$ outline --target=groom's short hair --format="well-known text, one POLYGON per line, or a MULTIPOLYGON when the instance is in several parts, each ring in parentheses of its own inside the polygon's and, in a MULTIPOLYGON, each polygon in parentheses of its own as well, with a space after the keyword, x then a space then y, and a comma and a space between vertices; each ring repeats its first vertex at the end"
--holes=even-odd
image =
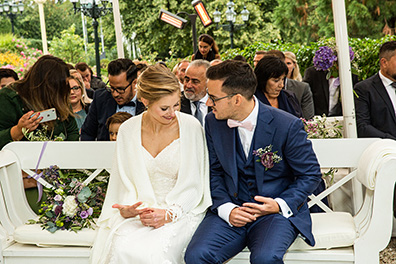
POLYGON ((257 80, 253 70, 251 66, 245 62, 232 60, 227 60, 219 64, 209 67, 206 73, 207 78, 211 80, 220 80, 224 81, 222 87, 222 91, 228 94, 240 94, 246 98, 246 99, 251 100, 255 92, 257 85, 257 80))

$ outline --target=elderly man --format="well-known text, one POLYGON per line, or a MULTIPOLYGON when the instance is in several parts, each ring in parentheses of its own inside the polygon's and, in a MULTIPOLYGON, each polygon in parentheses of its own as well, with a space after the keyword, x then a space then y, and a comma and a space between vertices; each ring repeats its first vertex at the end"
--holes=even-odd
POLYGON ((210 66, 209 62, 205 60, 195 60, 190 63, 186 71, 184 79, 184 91, 181 103, 181 111, 193 115, 204 125, 204 119, 207 113, 212 110, 206 106, 206 102, 208 98, 206 90, 206 86, 207 80, 206 75, 206 71, 210 66))
POLYGON ((111 61, 108 66, 109 82, 109 88, 97 90, 94 95, 94 99, 90 107, 89 112, 81 130, 81 140, 93 140, 104 141, 109 140, 109 132, 106 126, 106 120, 116 112, 127 112, 134 116, 143 112, 144 110, 144 106, 141 102, 137 101, 135 85, 138 73, 138 69, 134 63, 129 59, 116 59, 118 60, 111 61))

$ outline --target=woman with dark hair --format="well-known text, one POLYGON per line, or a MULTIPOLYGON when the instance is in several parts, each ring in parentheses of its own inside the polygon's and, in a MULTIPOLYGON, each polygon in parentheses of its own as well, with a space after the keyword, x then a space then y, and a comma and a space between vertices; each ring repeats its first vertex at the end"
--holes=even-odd
POLYGON ((288 67, 282 60, 277 57, 273 56, 264 56, 258 63, 254 71, 256 75, 258 84, 256 89, 255 96, 263 103, 285 111, 290 113, 297 117, 302 117, 302 111, 298 101, 294 93, 290 91, 284 89, 284 80, 288 73, 288 67))
POLYGON ((214 39, 210 35, 206 34, 203 34, 199 36, 198 41, 198 50, 192 55, 192 59, 190 60, 203 59, 209 61, 209 62, 215 59, 220 59, 219 51, 216 43, 214 39))
POLYGON ((56 108, 57 120, 42 123, 47 127, 48 136, 54 137, 63 134, 66 140, 79 140, 79 135, 77 125, 70 107, 69 94, 70 96, 70 87, 68 83, 69 71, 67 64, 62 60, 56 57, 50 55, 46 55, 39 58, 27 73, 24 78, 0 90, 0 149, 9 142, 15 141, 26 140, 22 131, 23 128, 32 131, 36 130, 39 126, 43 118, 38 112, 52 108, 56 108))

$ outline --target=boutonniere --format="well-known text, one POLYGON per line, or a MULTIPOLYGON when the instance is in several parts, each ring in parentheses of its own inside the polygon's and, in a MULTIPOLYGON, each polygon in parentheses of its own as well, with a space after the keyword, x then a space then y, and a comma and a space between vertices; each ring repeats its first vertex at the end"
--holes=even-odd
POLYGON ((265 171, 269 169, 273 168, 275 163, 279 163, 282 159, 279 155, 275 154, 279 151, 272 152, 272 145, 269 145, 264 148, 260 148, 256 150, 253 151, 253 155, 260 157, 256 161, 261 163, 265 168, 265 171))

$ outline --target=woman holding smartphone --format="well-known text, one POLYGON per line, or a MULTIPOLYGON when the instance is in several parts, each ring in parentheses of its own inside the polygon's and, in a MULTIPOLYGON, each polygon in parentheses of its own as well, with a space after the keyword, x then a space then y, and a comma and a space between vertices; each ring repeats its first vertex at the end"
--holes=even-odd
POLYGON ((33 131, 45 124, 49 138, 63 134, 66 140, 79 140, 79 135, 77 125, 70 107, 69 97, 70 93, 70 87, 67 80, 70 75, 66 63, 62 60, 56 57, 49 55, 43 55, 37 61, 26 74, 24 78, 0 90, 0 149, 9 142, 15 141, 26 140, 22 131, 23 127, 29 131, 33 131), (55 120, 41 123, 44 117, 40 116, 40 112, 55 107, 57 116, 55 120))
MULTIPOLYGON (((46 127, 48 137, 53 138, 63 134, 66 140, 79 140, 79 135, 77 125, 72 112, 69 101, 70 87, 68 83, 69 69, 64 61, 56 57, 50 55, 46 55, 39 58, 22 79, 7 86, 0 90, 0 150, 8 143, 14 141, 26 140, 22 131, 23 128, 32 131, 46 127), (44 111, 54 108, 56 114, 50 111, 44 111), (50 121, 42 122, 46 120, 50 121)), ((37 212, 38 208, 37 199, 37 189, 33 188, 36 184, 35 180, 24 178, 27 199, 33 210, 37 212)))

